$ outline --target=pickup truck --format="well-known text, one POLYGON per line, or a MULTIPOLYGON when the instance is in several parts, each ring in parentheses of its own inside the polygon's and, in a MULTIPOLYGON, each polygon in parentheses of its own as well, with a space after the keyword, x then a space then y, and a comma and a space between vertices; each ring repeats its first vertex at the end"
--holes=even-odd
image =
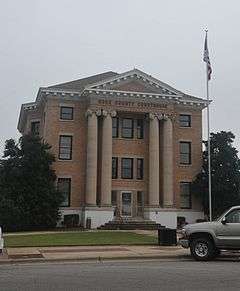
POLYGON ((179 240, 180 245, 185 248, 190 248, 191 255, 198 261, 205 261, 210 260, 214 258, 220 254, 221 250, 240 250, 240 206, 234 206, 228 210, 218 219, 216 221, 199 223, 186 225, 181 232, 182 236, 179 240))

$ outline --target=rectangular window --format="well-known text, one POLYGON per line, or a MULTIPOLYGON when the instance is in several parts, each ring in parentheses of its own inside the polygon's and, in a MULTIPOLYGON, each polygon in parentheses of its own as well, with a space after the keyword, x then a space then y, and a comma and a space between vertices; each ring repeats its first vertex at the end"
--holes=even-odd
POLYGON ((61 205, 63 207, 68 207, 70 206, 70 202, 71 186, 71 178, 58 178, 57 187, 58 191, 62 193, 63 197, 63 201, 61 205))
POLYGON ((191 209, 192 205, 191 204, 191 183, 189 182, 180 182, 180 207, 183 209, 191 209))
POLYGON ((143 139, 144 137, 144 120, 142 119, 137 119, 137 138, 139 139, 143 139))
POLYGON ((124 118, 123 120, 122 118, 122 137, 125 138, 133 138, 133 119, 128 118, 124 118))
POLYGON ((112 120, 112 137, 114 138, 118 138, 118 133, 119 123, 119 119, 117 117, 113 117, 112 120))
POLYGON ((73 120, 73 107, 67 107, 61 106, 60 109, 60 119, 65 120, 73 120))
POLYGON ((113 206, 117 206, 117 191, 113 190, 112 192, 111 190, 111 205, 113 206))
POLYGON ((144 204, 144 193, 141 191, 137 191, 137 205, 139 206, 143 206, 144 204))
POLYGON ((191 164, 191 142, 180 142, 180 164, 187 164, 185 165, 191 164))
POLYGON ((31 122, 31 134, 35 135, 39 135, 40 131, 40 122, 38 121, 36 122, 31 122))
POLYGON ((131 158, 122 158, 121 161, 121 173, 122 179, 133 179, 133 159, 131 158))
POLYGON ((62 135, 61 134, 59 141, 59 159, 64 160, 71 160, 72 158, 72 136, 62 135))
POLYGON ((118 158, 116 157, 112 157, 112 179, 117 179, 118 177, 118 158))
POLYGON ((191 127, 191 115, 180 114, 179 117, 179 121, 180 127, 191 127))
POLYGON ((142 158, 138 158, 137 161, 137 179, 141 180, 143 179, 143 175, 144 167, 143 168, 144 163, 142 158))

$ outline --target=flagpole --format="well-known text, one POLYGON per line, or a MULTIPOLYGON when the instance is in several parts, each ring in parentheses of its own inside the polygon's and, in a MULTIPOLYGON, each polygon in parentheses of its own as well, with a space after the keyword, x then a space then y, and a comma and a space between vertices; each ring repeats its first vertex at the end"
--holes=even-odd
MULTIPOLYGON (((208 63, 206 63, 206 85, 207 103, 207 132, 208 140, 207 144, 208 154, 208 179, 209 185, 208 189, 209 199, 209 220, 212 221, 212 202, 211 179, 211 150, 210 145, 211 147, 210 138, 210 121, 209 98, 209 78, 208 67, 208 63)), ((205 30, 206 34, 206 38, 207 36, 208 30, 205 30)))

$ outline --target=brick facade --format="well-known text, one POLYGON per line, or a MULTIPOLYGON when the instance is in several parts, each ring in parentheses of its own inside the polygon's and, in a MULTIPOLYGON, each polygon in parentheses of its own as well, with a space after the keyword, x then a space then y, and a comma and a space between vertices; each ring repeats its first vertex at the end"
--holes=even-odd
POLYGON ((111 190, 117 191, 117 205, 121 208, 121 199, 120 192, 132 191, 132 207, 131 216, 137 216, 138 209, 137 200, 137 191, 142 191, 144 195, 144 207, 150 207, 148 194, 149 186, 149 139, 150 114, 157 116, 159 125, 159 193, 155 194, 159 196, 159 211, 175 211, 175 216, 181 216, 181 212, 192 211, 200 214, 202 210, 200 202, 197 197, 191 196, 191 209, 185 210, 181 209, 180 200, 180 182, 192 182, 201 169, 202 155, 202 110, 206 105, 205 101, 199 98, 188 96, 168 86, 138 70, 134 70, 124 74, 101 80, 96 83, 90 84, 91 88, 86 87, 82 92, 76 92, 74 88, 66 90, 61 89, 61 83, 57 88, 53 87, 40 89, 36 103, 22 106, 18 127, 21 133, 25 134, 31 131, 31 122, 40 121, 40 134, 52 147, 51 151, 56 156, 56 161, 53 166, 58 178, 71 178, 71 190, 70 207, 63 208, 63 212, 69 210, 81 210, 86 204, 87 157, 88 121, 86 115, 87 109, 97 113, 97 134, 96 205, 101 206, 102 157, 103 150, 102 145, 104 112, 116 112, 119 122, 119 138, 112 138, 112 157, 118 157, 118 178, 111 180, 111 190), (168 164, 165 158, 164 140, 168 134, 163 127, 165 118, 171 119, 172 129, 172 143, 173 155, 172 168, 172 175, 173 203, 170 209, 165 209, 163 203, 165 194, 163 189, 164 175, 168 164), (59 160, 59 139, 60 135, 72 136, 72 160, 59 160), (191 164, 187 165, 180 164, 180 141, 191 142, 191 164), (133 179, 121 179, 121 158, 129 158, 133 158, 133 179), (121 138, 121 126, 123 118, 130 118, 134 120, 134 138, 121 138), (73 107, 73 120, 60 120, 60 107, 73 107), (136 180, 137 158, 144 158, 143 180, 136 180), (137 139, 136 119, 143 119, 144 127, 144 139, 137 139), (179 121, 180 114, 191 115, 191 127, 181 127, 179 121))

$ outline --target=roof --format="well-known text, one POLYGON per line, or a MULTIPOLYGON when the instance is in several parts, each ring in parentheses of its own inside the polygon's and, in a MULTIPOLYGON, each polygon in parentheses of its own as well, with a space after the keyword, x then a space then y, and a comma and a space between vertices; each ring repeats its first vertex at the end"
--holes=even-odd
MULTIPOLYGON (((126 79, 126 77, 132 77, 133 75, 137 76, 137 78, 141 77, 142 80, 146 83, 145 81, 148 80, 148 84, 152 84, 154 89, 158 88, 159 89, 153 91, 148 88, 145 88, 148 90, 136 90, 135 94, 136 93, 146 92, 151 93, 153 92, 156 93, 172 95, 173 98, 175 95, 180 97, 182 101, 191 102, 199 102, 206 101, 204 99, 190 95, 176 89, 168 84, 163 82, 156 78, 138 69, 134 68, 135 69, 120 74, 114 73, 117 74, 110 78, 101 80, 96 82, 92 84, 88 84, 85 88, 87 90, 94 90, 92 89, 102 90, 100 89, 106 90, 110 89, 111 90, 122 91, 121 88, 114 87, 110 87, 114 85, 110 85, 108 84, 113 84, 116 80, 118 81, 126 79)), ((133 91, 128 88, 126 92, 129 91, 133 91)))
POLYGON ((40 87, 36 100, 37 103, 41 98, 41 93, 45 92, 49 93, 50 91, 59 92, 63 94, 77 94, 82 95, 83 91, 88 92, 96 91, 96 95, 97 94, 102 91, 104 95, 108 92, 111 94, 115 93, 119 95, 119 94, 123 94, 133 96, 134 94, 138 97, 141 95, 146 95, 150 97, 155 96, 158 98, 167 98, 177 100, 183 103, 202 103, 205 107, 208 101, 182 92, 165 83, 138 69, 134 68, 134 69, 120 74, 116 72, 110 71, 88 77, 83 78, 68 82, 57 84, 52 86, 44 87, 40 87), (141 87, 138 82, 141 82, 143 86, 141 87))
POLYGON ((37 96, 36 101, 22 105, 19 119, 18 128, 20 132, 25 114, 24 110, 31 110, 36 108, 43 98, 52 92, 56 95, 59 93, 63 96, 68 94, 77 98, 85 92, 89 93, 94 92, 97 94, 101 93, 104 94, 108 93, 111 95, 119 95, 139 98, 139 97, 155 99, 164 100, 162 99, 173 100, 178 104, 187 104, 201 106, 201 108, 205 108, 209 101, 207 100, 186 94, 159 80, 144 72, 134 68, 134 69, 120 74, 116 72, 110 71, 75 80, 54 85, 46 87, 40 87, 37 96), (140 81, 143 86, 139 85, 140 81))
POLYGON ((65 90, 81 92, 87 85, 90 85, 94 83, 104 81, 108 79, 116 76, 120 74, 117 73, 112 71, 107 71, 109 72, 106 72, 88 77, 68 82, 62 83, 47 87, 47 89, 54 89, 65 90))

